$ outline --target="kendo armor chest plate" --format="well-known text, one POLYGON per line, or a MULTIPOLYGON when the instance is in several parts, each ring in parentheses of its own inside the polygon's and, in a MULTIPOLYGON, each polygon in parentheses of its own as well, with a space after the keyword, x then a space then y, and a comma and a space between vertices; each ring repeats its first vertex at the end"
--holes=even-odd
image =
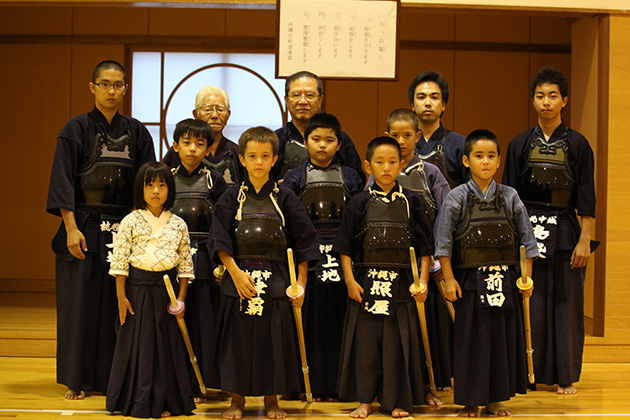
POLYGON ((202 169, 197 176, 186 177, 177 174, 177 170, 173 169, 174 175, 176 191, 175 200, 171 210, 175 214, 181 217, 187 224, 190 236, 208 238, 214 207, 214 203, 211 198, 210 193, 212 186, 209 170, 202 169))
POLYGON ((445 130, 445 134, 440 144, 437 145, 436 149, 425 155, 418 154, 418 157, 422 160, 429 163, 436 165, 442 174, 443 174, 452 190, 453 189, 460 184, 453 180, 448 172, 447 167, 446 157, 443 148, 443 144, 445 140, 447 132, 445 130))
POLYGON ((523 172, 519 178, 519 189, 522 201, 526 204, 540 205, 553 208, 565 209, 571 207, 570 202, 575 183, 574 175, 569 164, 568 139, 561 139, 549 144, 538 135, 533 135, 527 163, 523 172))
POLYGON ((433 226, 437 213, 437 203, 432 195, 426 179, 426 174, 424 171, 423 163, 422 161, 407 168, 397 176, 397 181, 402 187, 417 192, 421 197, 431 224, 433 226))
POLYGON ((340 224, 342 212, 350 198, 350 194, 345 184, 341 165, 335 163, 324 169, 318 168, 310 163, 306 164, 306 176, 305 187, 299 196, 317 231, 328 230, 337 230, 340 224))
POLYGON ((284 145, 284 158, 281 175, 281 178, 293 169, 309 161, 310 156, 306 147, 303 143, 291 138, 289 138, 284 145))
POLYGON ((77 204, 83 204, 97 207, 102 206, 113 207, 118 206, 126 208, 131 208, 133 204, 133 186, 136 172, 135 161, 135 152, 129 131, 115 140, 103 130, 95 136, 94 148, 90 157, 79 169, 75 192, 75 200, 77 204))
POLYGON ((216 163, 209 162, 208 160, 204 160, 204 164, 214 170, 220 173, 223 177, 228 186, 238 184, 244 180, 239 180, 239 175, 236 169, 232 154, 231 152, 226 152, 222 160, 216 163))
POLYGON ((411 268, 409 250, 412 245, 413 236, 407 211, 407 204, 405 199, 398 199, 388 202, 377 196, 372 196, 368 202, 368 207, 363 227, 355 238, 358 242, 358 252, 355 258, 355 263, 361 266, 378 267, 411 268))
POLYGON ((286 233, 276 209, 269 195, 262 197, 255 197, 247 193, 242 209, 242 220, 236 222, 232 235, 234 246, 235 260, 257 260, 285 262, 288 243, 286 233))
POLYGON ((455 268, 472 268, 497 265, 515 265, 519 262, 516 258, 516 229, 507 214, 504 197, 498 187, 494 198, 490 200, 485 200, 474 194, 471 189, 468 193, 463 225, 455 232, 455 240, 453 254, 457 258, 455 268))

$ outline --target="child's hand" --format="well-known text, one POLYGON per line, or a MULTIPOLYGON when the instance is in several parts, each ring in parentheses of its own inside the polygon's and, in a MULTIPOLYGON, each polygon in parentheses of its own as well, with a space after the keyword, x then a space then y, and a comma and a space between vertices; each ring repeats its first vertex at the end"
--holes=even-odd
POLYGON ((120 324, 121 326, 125 324, 127 313, 128 310, 131 315, 135 315, 132 307, 129 301, 126 297, 122 298, 119 298, 118 301, 120 324))
POLYGON ((411 296, 415 301, 419 303, 423 303, 426 301, 428 294, 428 288, 425 284, 423 291, 418 293, 413 291, 413 284, 412 284, 409 289, 411 296))
POLYGON ((519 290, 523 297, 524 298, 530 298, 533 294, 534 287, 532 286, 530 289, 526 290, 519 290))
POLYGON ((440 269, 432 273, 431 272, 431 276, 435 282, 439 284, 444 278, 443 272, 442 269, 440 269))
POLYGON ((346 284, 347 284, 348 294, 350 298, 358 302, 358 303, 362 303, 362 296, 364 289, 353 279, 347 279, 346 284))
POLYGON ((445 297, 450 301, 455 302, 457 299, 462 297, 462 291, 460 286, 458 282, 453 278, 449 278, 445 277, 445 297))
POLYGON ((240 297, 244 299, 250 299, 256 296, 257 292, 255 288, 255 283, 252 277, 246 273, 242 270, 238 269, 232 276, 233 281, 238 292, 240 297))
POLYGON ((297 308, 301 308, 303 304, 305 296, 305 293, 302 293, 301 296, 300 296, 296 298, 291 298, 291 302, 293 307, 297 308))

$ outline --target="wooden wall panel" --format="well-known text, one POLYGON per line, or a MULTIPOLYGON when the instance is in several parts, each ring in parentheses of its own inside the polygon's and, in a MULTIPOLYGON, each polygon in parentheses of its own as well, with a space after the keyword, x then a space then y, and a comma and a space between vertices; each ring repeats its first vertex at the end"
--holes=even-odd
MULTIPOLYGON (((455 108, 455 130, 461 134, 466 135, 475 129, 482 128, 488 129, 495 133, 499 139, 503 151, 507 150, 507 145, 516 133, 514 128, 524 125, 527 121, 527 104, 519 99, 528 84, 528 53, 519 53, 463 51, 456 53, 456 65, 455 84, 458 89, 458 101, 455 108)), ((502 166, 495 177, 499 181, 502 175, 502 166)))
POLYGON ((343 130, 350 135, 361 158, 364 159, 367 143, 377 135, 377 113, 375 105, 377 101, 377 82, 351 81, 328 81, 325 86, 325 96, 323 108, 327 112, 336 115, 339 119, 343 130))
POLYGON ((151 8, 149 11, 149 35, 154 36, 225 36, 225 18, 226 10, 207 8, 202 9, 168 8, 151 8))
POLYGON ((488 14, 457 14, 455 22, 455 27, 456 41, 491 43, 512 43, 527 44, 529 41, 529 17, 525 16, 496 15, 488 14))
POLYGON ((614 296, 620 290, 627 290, 630 270, 630 263, 628 257, 630 253, 630 224, 627 219, 630 212, 630 172, 627 165, 630 160, 630 152, 628 148, 627 135, 630 131, 630 18, 623 16, 611 16, 609 29, 610 45, 609 80, 608 161, 608 198, 607 215, 606 292, 606 318, 604 342, 608 343, 609 337, 618 337, 626 343, 630 342, 628 322, 630 318, 630 307, 625 303, 616 303, 614 296))
POLYGON ((39 7, 4 7, 0 8, 0 34, 5 35, 67 35, 71 34, 72 7, 49 7, 41 6, 39 7))
POLYGON ((448 13, 428 13, 419 8, 413 8, 411 9, 403 9, 399 16, 399 39, 404 40, 429 41, 436 41, 451 42, 455 40, 455 15, 448 13))
MULTIPOLYGON (((599 61, 598 50, 598 19, 586 18, 575 22, 572 26, 572 44, 571 65, 572 71, 569 99, 572 104, 570 112, 575 123, 571 128, 577 130, 587 138, 594 152, 597 163, 598 143, 598 65, 599 61)), ((584 288, 585 292, 585 317, 594 318, 595 290, 596 285, 594 275, 595 261, 593 257, 587 267, 587 274, 584 288)), ((604 279, 597 279, 598 283, 604 279)), ((596 238, 598 232, 594 232, 596 238)), ((598 168, 596 167, 596 177, 598 168)))
POLYGON ((566 45, 571 44, 571 24, 574 19, 564 17, 542 16, 532 16, 530 19, 530 43, 535 44, 566 45))
POLYGON ((227 9, 225 22, 226 28, 226 36, 231 37, 266 37, 275 38, 277 34, 278 19, 275 10, 227 9))
POLYGON ((3 132, 3 153, 6 158, 3 163, 3 175, 0 179, 0 194, 2 198, 0 209, 0 231, 6 240, 0 241, 0 278, 53 278, 54 257, 49 244, 59 223, 59 218, 45 214, 45 210, 52 158, 56 145, 57 133, 68 117, 70 106, 71 47, 67 45, 0 44, 0 55, 4 63, 0 68, 0 84, 4 100, 0 104, 3 132))
POLYGON ((114 35, 148 35, 148 9, 144 8, 99 7, 75 7, 73 10, 72 26, 74 35, 104 35, 103 43, 108 43, 107 36, 114 35))
MULTIPOLYGON (((71 110, 70 115, 73 116, 88 112, 94 107, 94 97, 89 90, 88 83, 91 81, 94 68, 99 63, 105 60, 114 60, 126 67, 130 67, 125 63, 125 50, 124 45, 114 45, 74 44, 72 46, 71 89, 70 93, 71 101, 71 110)), ((125 113, 124 102, 120 112, 125 113)))

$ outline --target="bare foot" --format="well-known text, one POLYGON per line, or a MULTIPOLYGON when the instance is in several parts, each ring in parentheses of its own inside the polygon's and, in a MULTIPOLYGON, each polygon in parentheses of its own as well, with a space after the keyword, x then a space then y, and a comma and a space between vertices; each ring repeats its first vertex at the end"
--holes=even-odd
POLYGON ((557 394, 566 395, 574 395, 578 392, 576 387, 571 384, 567 384, 569 385, 558 385, 557 392, 557 394))
POLYGON ((334 395, 330 395, 326 397, 326 401, 329 402, 339 402, 340 400, 336 394, 334 395))
POLYGON ((461 417, 477 417, 478 415, 478 407, 476 406, 466 406, 458 412, 458 416, 461 417))
POLYGON ((72 390, 68 388, 64 395, 66 399, 76 400, 80 400, 85 399, 86 395, 84 391, 80 391, 78 392, 74 390, 72 390))
POLYGON ((195 404, 199 404, 206 403, 207 401, 207 399, 205 397, 201 396, 195 396, 194 399, 195 404))
POLYGON ((443 387, 437 387, 437 390, 440 391, 450 391, 453 389, 449 386, 445 386, 443 387))
POLYGON ((223 413, 222 417, 225 419, 241 419, 243 415, 245 404, 245 397, 241 395, 232 393, 232 400, 230 408, 223 413))
POLYGON ((369 416, 372 412, 372 404, 370 403, 361 403, 358 408, 349 414, 349 417, 354 418, 359 418, 363 419, 369 416))
POLYGON ((512 414, 511 410, 503 404, 500 402, 495 402, 488 404, 486 407, 486 413, 493 414, 502 417, 511 416, 512 414))
POLYGON ((395 418, 400 418, 407 417, 409 416, 409 412, 405 410, 399 408, 395 408, 391 413, 392 417, 395 418))
POLYGON ((172 416, 170 415, 172 414, 168 411, 163 411, 165 412, 161 413, 161 418, 164 418, 172 416))
POLYGON ((444 401, 430 392, 429 391, 426 395, 425 401, 427 405, 434 407, 436 407, 444 405, 444 401))
POLYGON ((277 396, 273 395, 266 395, 264 399, 265 410, 268 418, 273 419, 283 419, 287 417, 287 413, 279 407, 278 403, 277 396))
POLYGON ((322 402, 324 400, 323 396, 319 395, 314 395, 313 397, 313 401, 316 402, 322 402))

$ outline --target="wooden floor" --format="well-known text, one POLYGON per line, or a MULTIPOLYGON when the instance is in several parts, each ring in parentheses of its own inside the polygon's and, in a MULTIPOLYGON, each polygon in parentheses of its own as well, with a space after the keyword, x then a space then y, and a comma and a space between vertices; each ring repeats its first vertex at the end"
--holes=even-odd
MULTIPOLYGON (((64 387, 55 383, 55 360, 51 358, 30 358, 0 357, 0 418, 7 418, 29 420, 58 419, 112 419, 111 415, 105 411, 105 396, 92 396, 80 401, 68 401, 63 398, 64 387)), ((585 365, 581 381, 578 385, 579 394, 575 396, 558 396, 549 388, 528 393, 528 395, 515 397, 507 404, 518 418, 526 418, 597 419, 612 417, 630 418, 630 400, 627 393, 630 388, 630 364, 614 364, 590 363, 585 365)), ((348 413, 356 407, 356 403, 308 403, 295 401, 281 401, 281 407, 288 411, 289 417, 317 419, 332 418, 347 418, 348 413)), ((459 407, 452 404, 452 393, 438 393, 448 403, 438 410, 419 405, 414 411, 414 417, 454 417, 459 407)), ((195 411, 196 416, 218 419, 229 404, 227 400, 202 403, 195 411)), ((250 398, 247 403, 245 418, 264 418, 262 398, 250 398)), ((380 418, 385 417, 377 412, 371 417, 380 418)))
MULTIPOLYGON (((111 415, 105 411, 105 396, 93 396, 81 401, 69 401, 62 398, 66 387, 56 384, 54 351, 55 347, 55 326, 54 293, 49 290, 36 293, 0 292, 0 418, 35 420, 60 419, 111 419, 111 415)), ((516 418, 600 419, 611 417, 630 418, 630 399, 627 394, 630 387, 630 363, 585 363, 577 396, 557 396, 552 388, 540 389, 525 396, 514 397, 508 404, 516 418)), ((294 401, 281 401, 281 407, 288 411, 289 417, 302 419, 347 418, 349 412, 356 408, 356 403, 309 403, 294 401)), ((419 405, 414 411, 414 417, 455 417, 459 407, 452 404, 452 393, 438 393, 447 404, 438 410, 419 405)), ((195 414, 202 417, 219 419, 222 412, 230 405, 228 400, 214 400, 198 406, 195 414)), ((246 407, 245 419, 264 418, 262 398, 250 398, 246 407)), ((371 417, 380 418, 385 417, 377 412, 371 417)))

